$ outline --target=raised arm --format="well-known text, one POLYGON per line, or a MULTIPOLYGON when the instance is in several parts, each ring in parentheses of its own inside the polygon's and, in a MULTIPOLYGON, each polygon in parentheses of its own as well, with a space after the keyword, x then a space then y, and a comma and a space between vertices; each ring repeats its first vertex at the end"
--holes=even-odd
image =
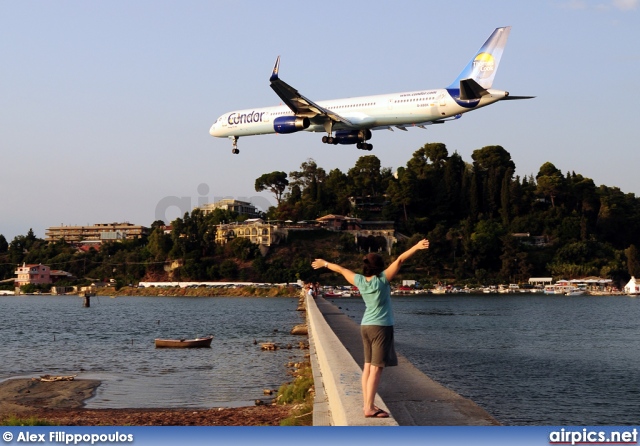
POLYGON ((400 255, 385 271, 385 276, 388 281, 391 281, 399 271, 402 264, 419 250, 425 249, 429 249, 429 240, 423 239, 411 248, 400 255))
POLYGON ((330 263, 322 259, 315 259, 312 263, 312 268, 317 269, 324 267, 334 272, 342 274, 343 276, 350 284, 355 286, 355 273, 347 268, 344 268, 337 264, 330 263))

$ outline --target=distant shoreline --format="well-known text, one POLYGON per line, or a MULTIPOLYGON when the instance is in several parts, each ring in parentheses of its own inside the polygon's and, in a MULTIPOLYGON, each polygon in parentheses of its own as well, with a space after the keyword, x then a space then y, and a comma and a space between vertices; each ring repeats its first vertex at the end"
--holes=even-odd
POLYGON ((300 297, 300 289, 292 286, 257 286, 227 287, 176 287, 123 287, 117 290, 112 287, 107 287, 96 289, 96 295, 113 297, 122 296, 167 297, 246 297, 300 297))

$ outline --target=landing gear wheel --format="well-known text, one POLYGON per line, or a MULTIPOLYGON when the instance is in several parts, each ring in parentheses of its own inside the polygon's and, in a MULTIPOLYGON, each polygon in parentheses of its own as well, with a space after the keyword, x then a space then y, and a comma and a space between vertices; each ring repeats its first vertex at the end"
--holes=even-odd
POLYGON ((322 142, 326 144, 327 142, 328 144, 328 138, 327 136, 323 136, 322 138, 322 142))
POLYGON ((232 149, 232 154, 237 154, 239 153, 239 149, 237 148, 238 142, 239 137, 235 136, 230 136, 229 139, 231 139, 233 148, 232 149))
POLYGON ((335 142, 334 143, 334 138, 330 136, 331 137, 327 137, 327 143, 330 144, 334 144, 335 142))

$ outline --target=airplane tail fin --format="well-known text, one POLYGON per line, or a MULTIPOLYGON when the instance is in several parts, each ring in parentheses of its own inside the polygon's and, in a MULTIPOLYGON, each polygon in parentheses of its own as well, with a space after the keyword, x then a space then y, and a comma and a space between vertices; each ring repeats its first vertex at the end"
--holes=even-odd
POLYGON ((491 88, 496 73, 511 29, 509 25, 508 27, 495 28, 495 30, 456 79, 447 89, 463 89, 461 83, 468 79, 475 81, 466 87, 468 89, 477 89, 476 84, 485 89, 491 88))

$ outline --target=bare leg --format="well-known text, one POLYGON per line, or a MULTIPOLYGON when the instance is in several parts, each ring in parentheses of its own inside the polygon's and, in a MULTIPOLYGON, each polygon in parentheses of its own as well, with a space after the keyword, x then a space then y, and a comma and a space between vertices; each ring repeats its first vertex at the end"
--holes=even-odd
POLYGON ((378 410, 374 403, 374 401, 381 375, 384 368, 375 366, 369 363, 365 363, 363 368, 362 383, 364 404, 363 408, 365 416, 371 415, 378 410))

